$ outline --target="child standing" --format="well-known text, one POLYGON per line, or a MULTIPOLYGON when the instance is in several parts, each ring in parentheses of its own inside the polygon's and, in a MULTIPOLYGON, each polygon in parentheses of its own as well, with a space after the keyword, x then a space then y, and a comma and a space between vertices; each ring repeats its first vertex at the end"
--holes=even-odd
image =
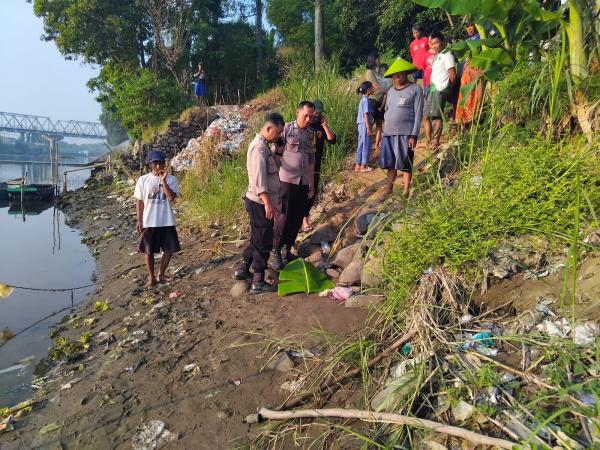
POLYGON ((369 103, 369 96, 373 94, 374 90, 373 85, 370 81, 363 81, 356 91, 362 95, 358 109, 356 121, 358 130, 358 144, 357 149, 356 162, 354 170, 358 172, 371 172, 373 169, 367 166, 369 159, 372 146, 372 128, 374 120, 374 116, 369 103))
POLYGON ((263 126, 249 146, 247 154, 247 166, 249 185, 244 198, 245 208, 250 217, 251 237, 250 242, 243 253, 243 258, 235 271, 234 278, 241 280, 252 277, 251 293, 274 292, 277 287, 266 282, 264 276, 273 242, 274 219, 281 211, 279 193, 280 195, 279 164, 274 153, 269 149, 269 144, 280 138, 284 127, 284 120, 282 116, 276 113, 270 113, 267 117, 263 126), (251 266, 254 273, 250 273, 251 266))
POLYGON ((399 57, 384 75, 393 79, 393 87, 388 91, 385 112, 382 147, 380 157, 380 165, 382 169, 387 169, 387 184, 383 195, 391 195, 398 170, 403 171, 403 196, 408 199, 412 173, 412 167, 414 155, 414 150, 419 133, 423 109, 423 92, 421 87, 408 81, 408 73, 418 70, 416 66, 399 57))
POLYGON ((136 206, 137 221, 136 230, 141 236, 138 248, 139 252, 143 253, 148 274, 148 280, 147 287, 171 281, 164 276, 173 253, 181 250, 175 225, 175 219, 171 205, 179 194, 178 182, 176 176, 168 175, 165 169, 165 154, 161 151, 149 151, 148 158, 151 172, 138 178, 133 196, 137 199, 136 206), (154 272, 154 254, 159 252, 163 252, 157 278, 154 272))

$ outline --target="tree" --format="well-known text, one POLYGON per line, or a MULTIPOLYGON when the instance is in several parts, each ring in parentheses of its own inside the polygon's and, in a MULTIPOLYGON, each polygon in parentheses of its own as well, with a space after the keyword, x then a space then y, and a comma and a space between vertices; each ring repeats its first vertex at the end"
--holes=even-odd
POLYGON ((315 0, 314 19, 314 37, 315 67, 319 67, 321 64, 324 57, 324 45, 323 22, 323 18, 322 11, 321 0, 315 0))
POLYGON ((107 141, 110 146, 115 146, 128 139, 127 133, 116 111, 109 111, 106 104, 102 103, 102 111, 100 115, 100 121, 106 130, 107 132, 107 141))
POLYGON ((256 74, 257 80, 260 76, 262 63, 263 34, 262 23, 262 11, 263 9, 262 0, 255 0, 255 34, 256 56, 256 74))

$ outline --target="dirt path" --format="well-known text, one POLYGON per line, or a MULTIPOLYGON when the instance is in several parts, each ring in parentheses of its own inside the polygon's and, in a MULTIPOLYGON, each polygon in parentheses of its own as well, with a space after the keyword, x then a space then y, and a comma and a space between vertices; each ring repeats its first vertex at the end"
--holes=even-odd
MULTIPOLYGON (((280 298, 275 295, 254 295, 246 293, 237 298, 231 296, 233 265, 240 250, 231 244, 217 245, 224 236, 209 237, 210 229, 207 235, 182 236, 184 251, 176 256, 170 266, 176 273, 172 283, 148 292, 140 288, 145 279, 143 268, 138 268, 102 286, 91 298, 80 314, 81 320, 64 327, 60 335, 75 342, 85 331, 93 334, 90 349, 83 358, 51 368, 53 380, 43 387, 33 414, 18 423, 17 430, 0 437, 2 450, 32 448, 131 448, 131 440, 136 428, 152 419, 162 420, 178 438, 174 445, 180 448, 230 448, 247 441, 249 428, 241 420, 261 406, 279 404, 290 394, 280 388, 283 382, 297 379, 298 371, 281 372, 263 368, 279 347, 288 350, 308 349, 317 356, 322 352, 325 335, 346 336, 363 327, 368 314, 367 310, 343 307, 328 298, 300 295, 280 298), (41 427, 57 421, 61 429, 42 435, 38 433, 41 427), (93 304, 105 300, 111 308, 105 312, 94 312, 93 304), (92 318, 98 319, 93 328, 74 326, 92 318), (171 300, 169 294, 176 290, 184 294, 171 300), (195 364, 194 369, 183 370, 189 364, 195 364), (206 249, 218 250, 218 257, 206 249), (72 387, 60 389, 70 381, 72 387)), ((133 232, 133 205, 130 199, 112 194, 104 187, 92 184, 90 188, 71 194, 65 208, 70 224, 82 229, 97 259, 102 280, 142 262, 140 256, 133 253, 137 239, 133 232)), ((313 364, 315 359, 295 358, 296 367, 313 364)))

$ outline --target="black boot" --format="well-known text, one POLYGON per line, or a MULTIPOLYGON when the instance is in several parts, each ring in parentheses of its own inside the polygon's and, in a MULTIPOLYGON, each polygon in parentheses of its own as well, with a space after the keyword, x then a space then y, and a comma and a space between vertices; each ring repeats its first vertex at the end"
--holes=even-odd
POLYGON ((250 293, 258 294, 262 293, 277 292, 277 287, 264 281, 264 277, 263 272, 259 274, 254 274, 252 284, 250 289, 250 293))
POLYGON ((279 270, 283 269, 284 265, 281 255, 281 249, 275 249, 277 248, 273 249, 270 255, 270 264, 271 268, 275 270, 279 270))
POLYGON ((252 275, 249 269, 250 269, 250 262, 249 262, 245 260, 241 260, 236 266, 236 268, 234 274, 234 278, 237 280, 244 280, 248 279, 252 277, 252 275))
POLYGON ((298 258, 297 257, 297 256, 291 253, 291 248, 284 246, 281 251, 282 259, 283 266, 287 265, 290 262, 298 258))

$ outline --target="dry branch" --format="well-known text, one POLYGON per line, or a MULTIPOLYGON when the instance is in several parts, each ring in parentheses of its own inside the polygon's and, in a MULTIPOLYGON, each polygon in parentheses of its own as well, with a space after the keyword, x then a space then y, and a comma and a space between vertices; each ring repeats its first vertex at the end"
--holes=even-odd
POLYGON ((358 419, 369 422, 390 423, 421 428, 461 438, 478 445, 483 445, 494 446, 505 449, 512 449, 517 443, 506 440, 490 437, 461 428, 452 426, 429 420, 416 418, 398 414, 386 413, 378 413, 369 411, 350 409, 316 409, 289 411, 275 411, 265 408, 261 408, 258 413, 258 417, 254 416, 249 416, 246 422, 251 423, 262 419, 279 420, 285 420, 301 418, 319 418, 330 417, 335 418, 358 419))

